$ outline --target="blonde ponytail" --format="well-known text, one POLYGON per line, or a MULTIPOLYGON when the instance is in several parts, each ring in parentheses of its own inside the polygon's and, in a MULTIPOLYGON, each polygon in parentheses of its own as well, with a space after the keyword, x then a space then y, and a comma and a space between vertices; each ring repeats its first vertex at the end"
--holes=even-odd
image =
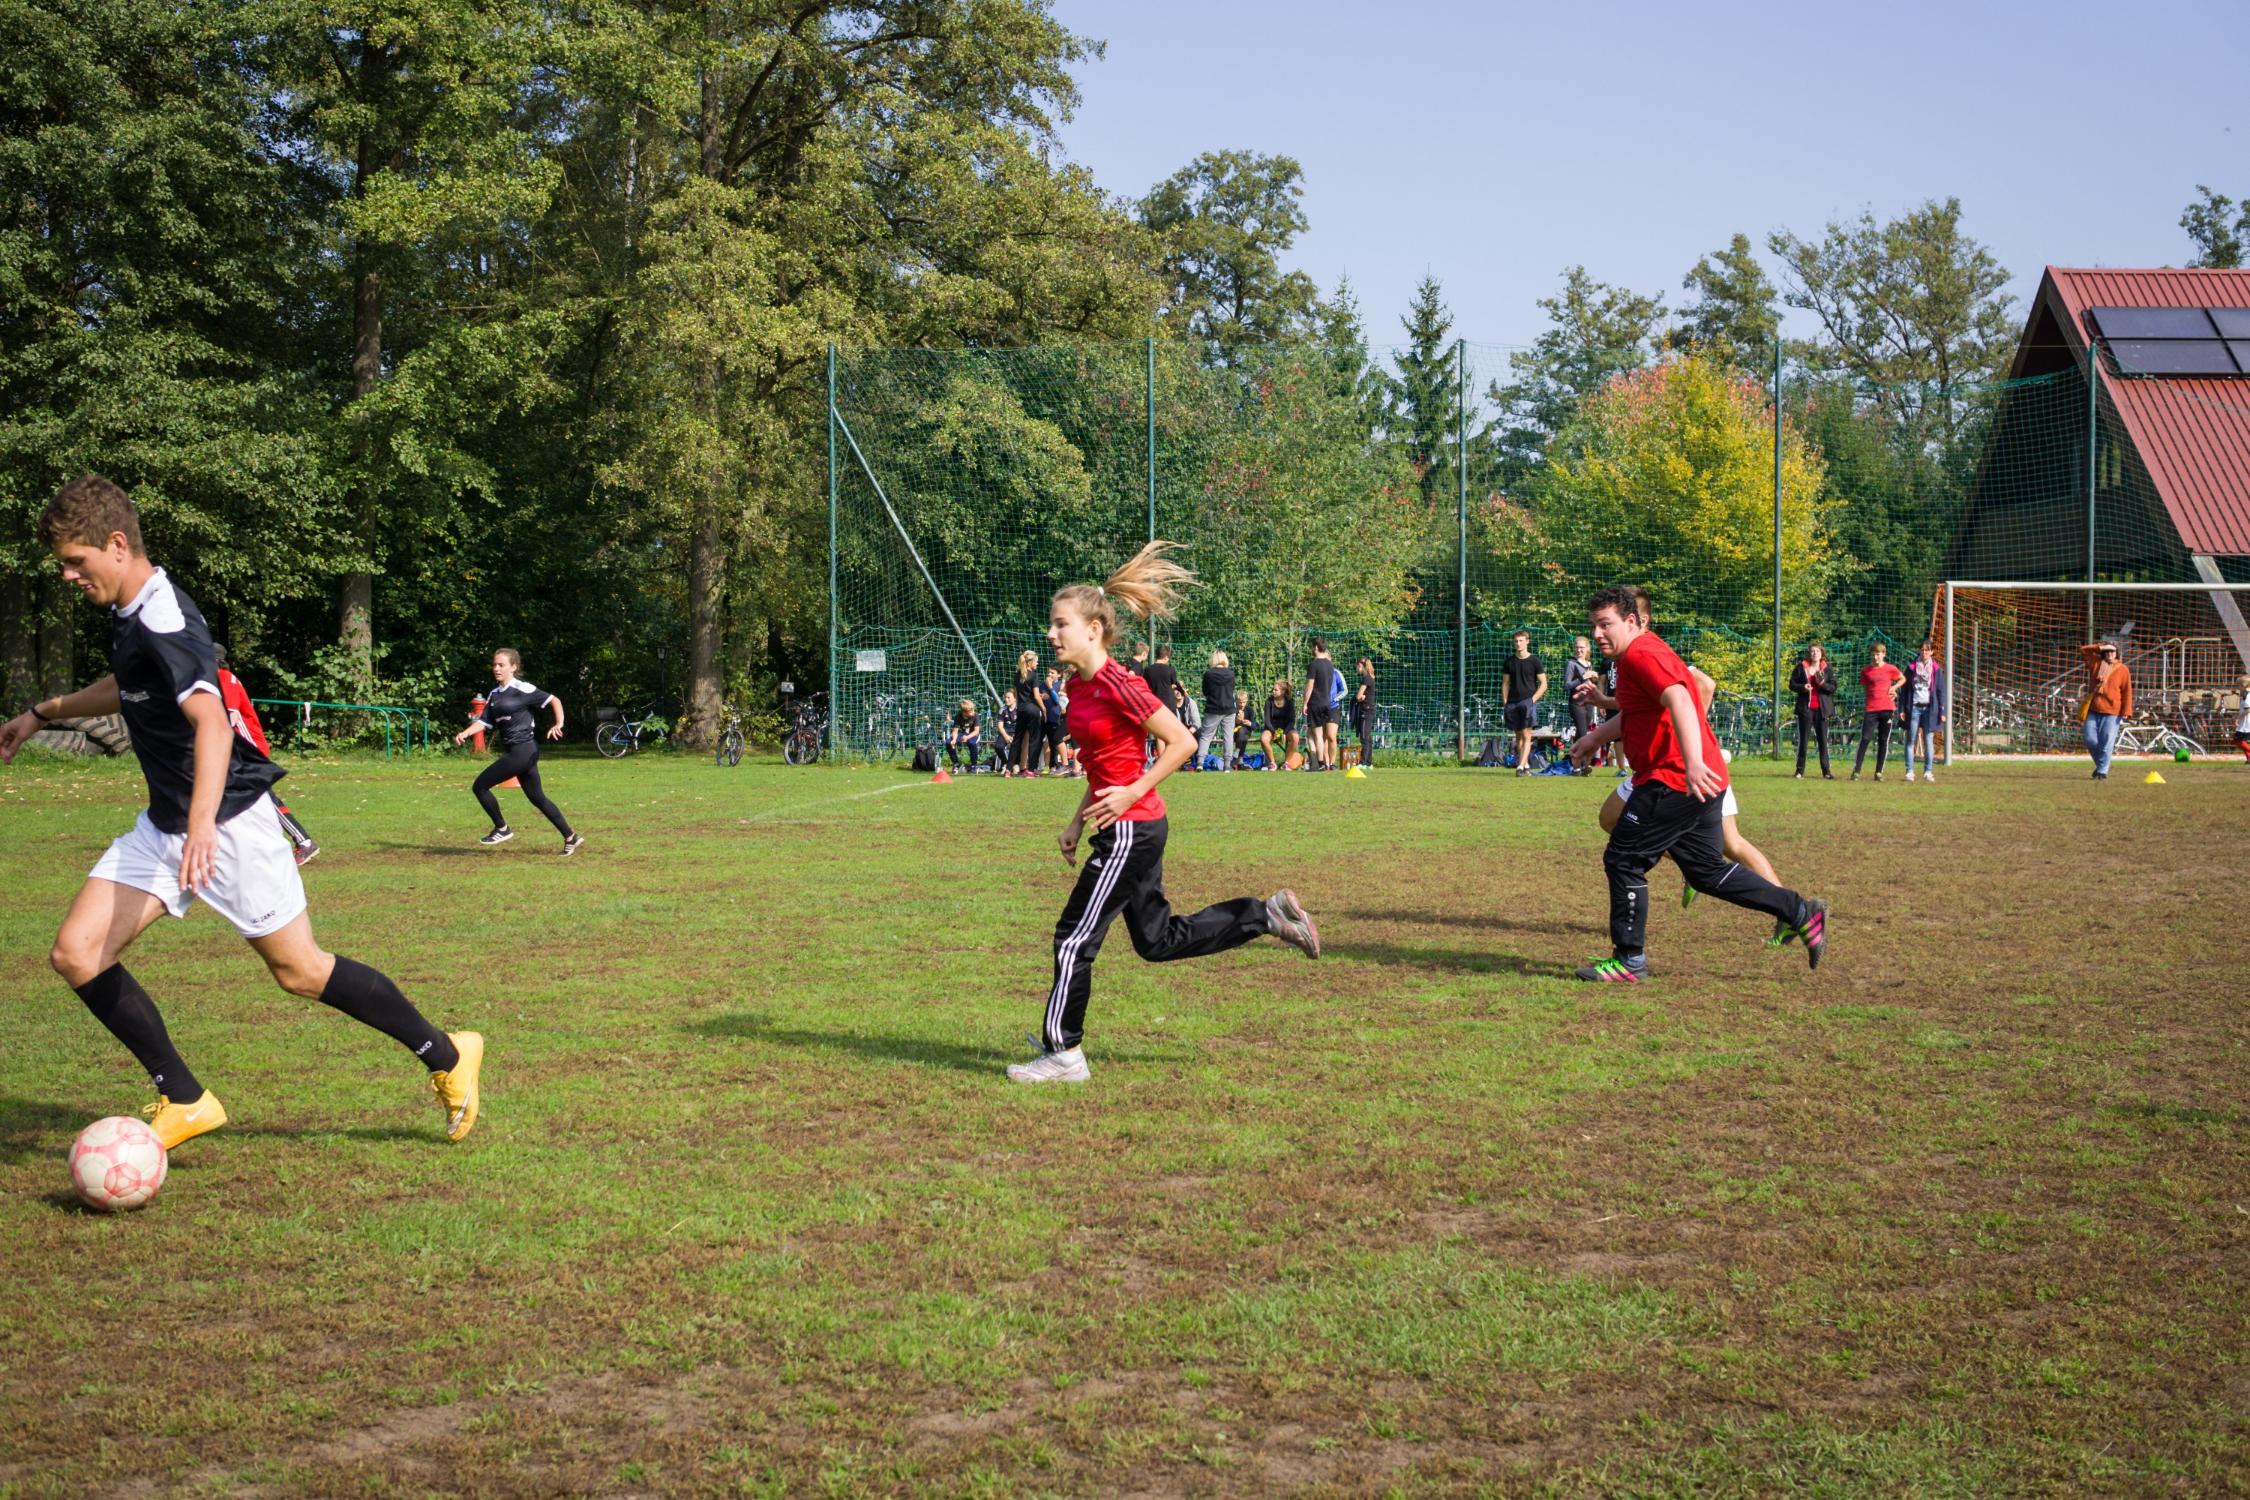
POLYGON ((1119 638, 1119 608, 1144 621, 1172 616, 1185 589, 1196 581, 1194 573, 1167 556, 1181 544, 1158 539, 1147 544, 1100 585, 1071 584, 1055 592, 1054 602, 1067 604, 1084 617, 1101 624, 1105 646, 1119 638))

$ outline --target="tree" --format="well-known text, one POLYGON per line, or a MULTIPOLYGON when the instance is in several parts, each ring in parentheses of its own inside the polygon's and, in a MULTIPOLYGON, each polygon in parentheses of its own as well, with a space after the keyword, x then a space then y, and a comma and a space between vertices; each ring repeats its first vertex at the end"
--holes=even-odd
POLYGON ((1872 387, 1875 399, 1903 423, 1934 415, 1938 434, 1949 435, 1963 414, 1957 401, 1962 389, 1997 378, 2013 351, 2016 333, 2005 271, 1984 246, 1962 233, 1960 200, 1930 201, 1884 224, 1865 211, 1852 223, 1830 222, 1819 241, 1803 240, 1783 229, 1769 236, 1768 246, 1784 265, 1786 304, 1812 313, 1820 322, 1826 341, 1796 346, 1797 355, 1815 369, 1837 368, 1872 387))
POLYGON ((1442 301, 1442 290, 1436 278, 1425 274, 1401 323, 1409 341, 1393 358, 1394 372, 1389 381, 1388 428, 1416 473, 1425 503, 1435 512, 1441 500, 1452 504, 1457 486, 1454 452, 1461 411, 1459 347, 1450 339, 1451 314, 1442 301))
POLYGON ((1388 396, 1386 375, 1373 363, 1353 286, 1348 277, 1340 278, 1335 294, 1322 302, 1317 310, 1318 330, 1317 343, 1332 374, 1333 390, 1360 416, 1365 436, 1371 440, 1387 419, 1388 396))
POLYGON ((2250 246, 2250 198, 2239 204, 2204 185, 2197 184, 2198 199, 2189 204, 2178 221, 2197 247, 2197 256, 2189 263, 2192 268, 2234 269, 2244 265, 2246 246, 2250 246))
POLYGON ((1529 349, 1510 356, 1510 379, 1492 383, 1487 396, 1502 409, 1496 431, 1502 482, 1514 483, 1537 465, 1551 438, 1569 422, 1580 402, 1621 373, 1643 367, 1649 360, 1665 310, 1661 296, 1648 297, 1592 279, 1581 265, 1565 270, 1562 294, 1538 301, 1552 324, 1529 349))
POLYGON ((1726 247, 1703 256, 1682 281, 1683 288, 1695 294, 1697 299, 1684 309, 1674 343, 1685 352, 1707 353, 1763 380, 1771 371, 1779 324, 1775 289, 1753 254, 1748 235, 1736 233, 1726 247))
MULTIPOLYGON (((1605 584, 1628 580, 1646 586, 1668 637, 1694 631, 1722 632, 1694 642, 1690 654, 1724 684, 1739 692, 1764 684, 1768 652, 1746 637, 1771 616, 1773 580, 1774 438, 1771 410, 1760 387, 1714 357, 1698 354, 1619 374, 1584 402, 1551 444, 1534 505, 1499 499, 1480 518, 1486 542, 1515 588, 1496 613, 1561 626, 1580 622, 1586 595, 1605 584)), ((1834 544, 1832 507, 1822 458, 1793 424, 1782 432, 1784 630, 1795 639, 1810 630, 1849 563, 1834 544)))
POLYGON ((1163 241, 1164 317, 1190 336, 1210 343, 1221 363, 1236 364, 1250 347, 1274 344, 1310 330, 1315 320, 1316 289, 1308 275, 1283 269, 1279 260, 1309 223, 1301 207, 1303 170, 1294 158, 1233 150, 1205 153, 1155 187, 1141 204, 1141 221, 1163 241))

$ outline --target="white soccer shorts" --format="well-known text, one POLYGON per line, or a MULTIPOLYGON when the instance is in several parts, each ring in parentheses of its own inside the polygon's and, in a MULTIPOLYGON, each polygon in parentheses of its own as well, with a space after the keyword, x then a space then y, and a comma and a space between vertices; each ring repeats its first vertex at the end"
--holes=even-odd
POLYGON ((144 809, 129 832, 115 839, 88 875, 145 892, 158 898, 174 918, 185 917, 193 900, 200 899, 224 917, 245 939, 266 936, 286 926, 307 909, 307 899, 292 848, 270 795, 218 826, 214 868, 208 883, 191 894, 181 889, 177 880, 185 835, 158 831, 144 809))
MULTIPOLYGON (((1731 783, 1723 794, 1722 805, 1722 816, 1727 817, 1738 817, 1738 806, 1734 790, 1731 783)), ((1617 783, 1615 794, 1621 802, 1629 802, 1635 785, 1634 777, 1626 777, 1617 783)))

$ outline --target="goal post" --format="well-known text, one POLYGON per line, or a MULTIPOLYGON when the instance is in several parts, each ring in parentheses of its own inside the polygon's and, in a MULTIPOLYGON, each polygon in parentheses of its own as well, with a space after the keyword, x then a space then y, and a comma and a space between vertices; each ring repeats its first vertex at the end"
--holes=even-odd
POLYGON ((2089 685, 2081 647, 2098 641, 2115 644, 2132 677, 2133 705, 2119 753, 2225 753, 2244 706, 2244 679, 2250 676, 2250 585, 2212 578, 2203 582, 2037 582, 2006 580, 1947 580, 1934 604, 1932 630, 1948 682, 1945 757, 2071 754, 2083 751, 2083 704, 2089 685))

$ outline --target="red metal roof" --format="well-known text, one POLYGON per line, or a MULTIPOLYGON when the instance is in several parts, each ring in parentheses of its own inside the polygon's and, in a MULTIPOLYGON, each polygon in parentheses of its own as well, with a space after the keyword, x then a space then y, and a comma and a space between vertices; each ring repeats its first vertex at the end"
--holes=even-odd
MULTIPOLYGON (((2119 377, 2104 364, 2099 376, 2190 555, 2250 555, 2250 378, 2119 377)), ((2048 267, 2038 296, 2055 308, 2059 325, 2081 360, 2087 337, 2086 310, 2095 307, 2250 307, 2250 270, 2080 269, 2048 267)))

